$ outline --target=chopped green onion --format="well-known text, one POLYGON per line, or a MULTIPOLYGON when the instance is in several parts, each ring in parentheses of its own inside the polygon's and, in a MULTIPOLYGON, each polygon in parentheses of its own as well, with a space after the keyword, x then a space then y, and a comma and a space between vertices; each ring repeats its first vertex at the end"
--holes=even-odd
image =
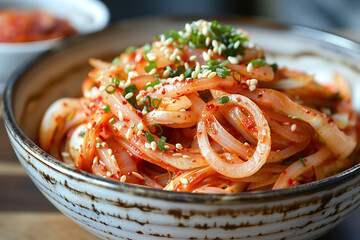
POLYGON ((155 74, 154 77, 156 78, 160 78, 162 76, 159 74, 155 74))
POLYGON ((102 108, 106 113, 107 111, 107 113, 111 111, 108 105, 106 104, 102 106, 102 108))
POLYGON ((159 40, 159 36, 155 35, 154 36, 153 38, 155 42, 156 41, 159 40))
POLYGON ((147 112, 149 112, 149 111, 148 107, 144 106, 143 109, 144 110, 147 112))
POLYGON ((96 143, 96 148, 100 148, 101 147, 101 143, 99 142, 96 143))
POLYGON ((75 115, 75 111, 73 111, 66 117, 66 121, 70 121, 74 116, 75 115))
POLYGON ((115 57, 112 61, 112 64, 115 65, 120 63, 120 58, 119 57, 115 57))
POLYGON ((149 129, 151 133, 158 135, 161 135, 163 132, 163 130, 161 126, 157 123, 152 123, 154 124, 150 125, 149 129), (160 130, 160 132, 156 132, 156 128, 157 126, 160 130), (151 129, 154 125, 155 127, 155 131, 152 131, 151 129))
POLYGON ((125 68, 124 71, 124 73, 128 74, 130 71, 130 69, 129 68, 125 68))
POLYGON ((194 67, 187 69, 184 73, 184 78, 186 78, 190 77, 192 72, 195 71, 195 67, 194 67))
POLYGON ((105 90, 108 94, 112 94, 116 92, 116 87, 113 85, 108 85, 105 89, 105 90))
POLYGON ((305 164, 304 158, 299 158, 300 162, 302 163, 303 167, 306 167, 306 162, 305 164))
POLYGON ((136 125, 134 122, 131 126, 131 129, 134 129, 136 125))
POLYGON ((178 63, 178 59, 175 59, 174 63, 177 64, 178 63))
POLYGON ((156 98, 155 97, 152 101, 152 106, 157 109, 161 103, 161 100, 160 100, 156 98))
POLYGON ((153 69, 156 68, 156 64, 154 62, 150 62, 152 63, 149 63, 149 65, 145 66, 144 70, 147 72, 149 72, 153 69))
POLYGON ((144 134, 145 132, 145 136, 149 142, 155 141, 154 140, 154 136, 152 136, 149 132, 145 131, 144 134))
POLYGON ((336 93, 330 95, 330 98, 331 100, 340 101, 342 100, 342 96, 341 96, 340 92, 336 92, 336 93))
POLYGON ((219 67, 223 67, 227 65, 228 63, 229 65, 229 60, 224 61, 223 63, 219 64, 219 67))
POLYGON ((234 71, 232 74, 233 79, 236 81, 241 82, 241 75, 239 71, 234 71), (238 74, 239 78, 236 77, 236 74, 238 74))
POLYGON ((231 71, 230 69, 222 68, 216 68, 216 71, 217 75, 224 79, 226 76, 230 76, 231 75, 231 71))
POLYGON ((166 152, 165 143, 167 138, 163 136, 162 135, 158 143, 158 147, 161 151, 166 152))
POLYGON ((135 52, 136 50, 136 46, 131 46, 129 47, 125 50, 126 55, 127 54, 128 54, 132 52, 135 52))
POLYGON ((151 100, 150 96, 146 96, 143 101, 144 106, 148 108, 151 107, 151 100))
POLYGON ((265 66, 265 60, 263 59, 256 59, 251 61, 250 60, 249 65, 251 62, 252 66, 256 67, 254 66, 265 66))
POLYGON ((276 72, 278 68, 278 66, 275 62, 274 64, 270 65, 273 69, 274 72, 276 72))
POLYGON ((144 87, 144 90, 146 90, 150 87, 153 87, 159 84, 161 84, 160 80, 158 79, 156 79, 156 80, 152 82, 144 87))
POLYGON ((228 102, 230 101, 228 100, 230 100, 228 96, 226 96, 226 95, 221 97, 216 101, 220 104, 224 104, 228 102))
POLYGON ((82 138, 83 137, 85 136, 85 132, 84 131, 80 131, 79 134, 82 138))
POLYGON ((145 52, 146 53, 150 52, 152 48, 152 46, 151 45, 147 43, 147 44, 144 45, 143 48, 145 52))
POLYGON ((115 85, 119 85, 121 80, 118 78, 110 78, 109 81, 111 83, 115 83, 115 85))
POLYGON ((115 124, 116 123, 116 119, 112 118, 112 120, 111 118, 109 122, 112 124, 115 124))
POLYGON ((131 92, 134 93, 138 91, 137 86, 136 88, 135 84, 133 84, 129 85, 129 86, 125 88, 123 95, 125 96, 126 94, 131 92))

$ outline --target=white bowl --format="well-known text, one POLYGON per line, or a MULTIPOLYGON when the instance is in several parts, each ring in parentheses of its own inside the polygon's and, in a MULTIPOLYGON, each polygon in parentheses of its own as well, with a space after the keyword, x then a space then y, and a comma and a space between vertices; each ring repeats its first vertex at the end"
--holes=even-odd
MULTIPOLYGON (((56 17, 67 19, 72 26, 81 34, 91 33, 102 29, 109 23, 109 12, 106 6, 102 2, 95 0, 30 0, 0 0, 0 9, 5 9, 9 8, 18 9, 39 9, 49 13, 56 17)), ((0 93, 4 84, 4 83, 14 71, 19 66, 38 54, 51 48, 57 45, 61 39, 53 39, 49 40, 21 43, 0 43, 0 93)))
MULTIPOLYGON (((49 155, 36 145, 38 131, 37 127, 46 108, 59 97, 78 96, 82 81, 89 71, 88 58, 112 59, 130 45, 142 46, 146 42, 150 42, 154 34, 160 34, 172 28, 181 29, 186 21, 163 18, 147 18, 120 23, 93 35, 81 37, 60 49, 45 54, 16 77, 14 76, 7 84, 4 95, 4 121, 13 147, 20 161, 35 184, 48 199, 62 212, 81 226, 104 239, 225 239, 250 239, 254 240, 285 239, 308 240, 318 237, 331 229, 360 206, 360 164, 327 179, 295 187, 277 190, 234 194, 198 194, 157 190, 123 183, 98 177, 69 166, 49 155)), ((246 25, 240 21, 235 20, 225 22, 248 30, 253 40, 263 46, 269 57, 280 64, 284 64, 302 70, 317 71, 338 71, 346 76, 352 77, 352 87, 360 86, 360 45, 345 39, 322 32, 305 28, 275 26, 266 24, 246 25)))

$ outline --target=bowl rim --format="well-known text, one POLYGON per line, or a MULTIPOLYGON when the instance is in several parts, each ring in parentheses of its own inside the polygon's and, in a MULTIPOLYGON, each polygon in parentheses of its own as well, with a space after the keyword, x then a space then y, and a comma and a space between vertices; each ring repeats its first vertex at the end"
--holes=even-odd
MULTIPOLYGON (((308 195, 319 191, 323 191, 337 186, 357 176, 360 177, 360 163, 340 173, 322 180, 284 189, 230 194, 204 194, 158 190, 131 184, 123 183, 113 180, 102 178, 81 170, 72 167, 56 159, 44 151, 25 135, 18 124, 12 110, 12 93, 17 82, 21 80, 21 76, 30 68, 36 64, 38 60, 45 59, 47 55, 55 54, 62 49, 87 39, 103 33, 112 29, 119 25, 139 21, 159 19, 167 20, 169 17, 143 17, 141 18, 121 21, 106 28, 99 32, 74 37, 70 39, 66 39, 60 46, 55 49, 49 50, 34 59, 21 67, 10 77, 6 84, 3 95, 3 114, 4 124, 10 138, 14 140, 26 151, 43 164, 50 168, 71 178, 83 182, 116 191, 144 197, 178 202, 224 204, 234 204, 250 202, 262 202, 265 200, 272 200, 289 198, 301 195, 308 195)), ((360 53, 360 44, 356 42, 334 34, 312 28, 296 25, 285 24, 257 18, 252 18, 232 17, 230 18, 217 18, 221 21, 229 21, 235 24, 251 24, 257 27, 262 27, 280 29, 301 36, 305 36, 308 38, 360 53)), ((190 19, 185 18, 169 18, 175 20, 182 20, 184 23, 190 19)))

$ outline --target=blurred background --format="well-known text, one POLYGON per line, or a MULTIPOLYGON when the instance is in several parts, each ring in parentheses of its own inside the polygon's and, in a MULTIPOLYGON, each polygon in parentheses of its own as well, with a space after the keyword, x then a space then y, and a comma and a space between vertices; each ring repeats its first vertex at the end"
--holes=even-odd
POLYGON ((123 1, 107 0, 102 0, 109 8, 111 17, 110 21, 115 22, 120 20, 143 16, 160 15, 203 18, 209 17, 214 18, 218 17, 245 16, 258 16, 285 23, 296 24, 307 26, 328 31, 336 32, 351 38, 355 40, 360 38, 360 0, 306 0, 302 1, 294 0, 274 0, 270 1, 264 0, 254 0, 250 1, 236 0, 184 0, 180 1, 170 0, 154 0, 150 1, 144 0, 127 0, 123 1))

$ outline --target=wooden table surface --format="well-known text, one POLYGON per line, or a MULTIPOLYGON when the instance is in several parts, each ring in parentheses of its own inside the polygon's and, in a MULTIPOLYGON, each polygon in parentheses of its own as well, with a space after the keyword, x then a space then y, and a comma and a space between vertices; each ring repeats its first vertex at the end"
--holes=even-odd
MULTIPOLYGON (((57 210, 40 192, 31 181, 17 159, 12 149, 5 130, 3 122, 0 115, 0 240, 61 240, 65 239, 80 240, 99 240, 99 238, 89 233, 77 225, 57 210)), ((317 240, 360 240, 360 209, 358 209, 342 223, 325 235, 317 240)), ((342 31, 341 34, 360 41, 360 31, 342 31)), ((0 98, 1 92, 3 86, 0 86, 0 98)))

